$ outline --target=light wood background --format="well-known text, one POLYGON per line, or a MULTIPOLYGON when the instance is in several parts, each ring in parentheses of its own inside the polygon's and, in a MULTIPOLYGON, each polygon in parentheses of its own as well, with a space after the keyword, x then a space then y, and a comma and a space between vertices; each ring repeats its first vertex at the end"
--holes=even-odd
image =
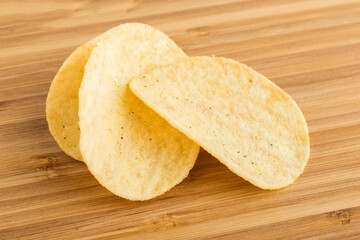
POLYGON ((360 239, 360 1, 342 0, 295 1, 279 0, 264 1, 260 0, 154 1, 19 1, 1 0, 0 5, 0 239, 112 239, 116 238, 147 239, 360 239), (133 202, 116 197, 98 184, 84 164, 70 158, 61 151, 49 133, 45 117, 45 98, 52 79, 65 58, 79 45, 114 26, 126 22, 140 22, 149 24, 167 33, 190 55, 215 55, 233 58, 246 64, 268 77, 288 92, 300 105, 308 122, 311 138, 311 157, 303 175, 292 186, 276 191, 265 191, 251 185, 232 173, 206 152, 201 153, 195 166, 186 180, 163 196, 144 202, 133 202))

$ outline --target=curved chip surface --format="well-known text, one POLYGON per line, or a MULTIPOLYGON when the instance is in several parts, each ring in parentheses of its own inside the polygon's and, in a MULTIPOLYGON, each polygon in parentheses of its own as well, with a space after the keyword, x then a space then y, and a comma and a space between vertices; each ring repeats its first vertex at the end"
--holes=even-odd
POLYGON ((187 58, 186 54, 170 39, 163 33, 147 25, 133 23, 120 25, 113 33, 97 42, 86 65, 83 79, 79 93, 79 104, 80 148, 82 156, 90 171, 102 185, 115 194, 131 200, 146 200, 161 195, 183 180, 188 174, 195 162, 199 151, 199 146, 167 122, 135 96, 130 90, 128 84, 132 78, 136 77, 153 64, 162 65, 187 58))
POLYGON ((265 77, 245 65, 229 59, 210 57, 192 57, 161 68, 155 69, 134 80, 130 83, 130 90, 164 118, 228 167, 232 171, 246 180, 263 189, 278 189, 293 183, 303 171, 309 157, 310 149, 308 128, 303 114, 293 99, 281 89, 265 77))
POLYGON ((85 64, 86 64, 93 48, 98 41, 113 31, 113 28, 86 43, 79 47, 73 52, 69 56, 64 62, 56 74, 52 82, 47 96, 46 105, 46 116, 50 132, 60 147, 63 151, 74 159, 82 161, 82 159, 79 147, 80 136, 78 112, 78 104, 79 106, 78 94, 83 76, 85 64))

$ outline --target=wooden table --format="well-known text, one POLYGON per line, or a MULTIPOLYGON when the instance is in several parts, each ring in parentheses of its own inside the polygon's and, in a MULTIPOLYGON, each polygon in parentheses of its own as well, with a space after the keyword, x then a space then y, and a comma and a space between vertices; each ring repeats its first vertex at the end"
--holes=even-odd
POLYGON ((200 1, 48 1, 15 1, 5 0, 0 2, 0 239, 72 239, 76 238, 97 239, 129 238, 138 239, 360 239, 360 1, 327 0, 309 1, 214 0, 200 1), (190 55, 213 55, 233 58, 250 66, 271 79, 290 94, 301 107, 308 122, 311 138, 311 157, 303 175, 292 186, 276 191, 265 191, 253 186, 234 174, 207 153, 202 152, 188 178, 165 195, 146 202, 133 202, 117 197, 98 184, 83 163, 73 160, 62 152, 49 133, 45 116, 45 98, 52 79, 65 58, 79 45, 112 27, 125 22, 140 22, 149 24, 167 33, 190 55))

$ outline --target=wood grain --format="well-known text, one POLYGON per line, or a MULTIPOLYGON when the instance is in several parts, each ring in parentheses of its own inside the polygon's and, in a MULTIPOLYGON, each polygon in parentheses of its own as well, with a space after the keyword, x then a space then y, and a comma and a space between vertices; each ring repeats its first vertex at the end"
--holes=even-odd
POLYGON ((2 0, 0 4, 0 239, 115 239, 119 238, 142 239, 359 239, 360 233, 360 2, 348 0, 289 1, 281 0, 263 1, 259 0, 155 1, 18 1, 2 0), (309 125, 311 140, 311 157, 303 175, 292 186, 276 191, 264 191, 253 186, 235 175, 206 152, 201 153, 195 166, 186 180, 163 196, 144 202, 133 202, 118 198, 99 185, 87 170, 85 165, 66 156, 59 148, 49 133, 45 117, 45 98, 52 79, 65 58, 79 45, 112 27, 125 22, 140 22, 149 24, 167 33, 190 55, 215 55, 233 58, 250 66, 271 79, 291 95, 302 108, 309 125))

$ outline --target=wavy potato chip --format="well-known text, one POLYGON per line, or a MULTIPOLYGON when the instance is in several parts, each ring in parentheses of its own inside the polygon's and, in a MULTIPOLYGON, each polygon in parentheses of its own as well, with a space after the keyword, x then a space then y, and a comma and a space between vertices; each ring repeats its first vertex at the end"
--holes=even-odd
POLYGON ((170 39, 163 33, 149 26, 141 24, 125 24, 119 26, 114 32, 105 39, 100 40, 93 49, 90 57, 85 67, 85 71, 79 94, 79 104, 80 148, 84 161, 91 172, 101 184, 115 194, 131 200, 146 200, 161 195, 183 180, 195 163, 200 147, 167 122, 132 94, 128 85, 129 81, 143 72, 145 68, 149 67, 153 64, 160 65, 187 58, 184 52, 170 39))
POLYGON ((302 112, 292 98, 272 82, 252 69, 233 60, 211 57, 196 57, 183 60, 162 68, 156 68, 140 77, 133 80, 130 84, 131 90, 150 107, 162 116, 175 127, 192 139, 228 167, 233 172, 257 186, 264 189, 278 189, 293 183, 298 176, 302 173, 309 157, 310 150, 308 128, 302 112))
POLYGON ((80 136, 78 112, 78 103, 79 105, 78 94, 84 71, 84 67, 87 62, 92 50, 96 43, 100 39, 104 38, 114 30, 113 28, 84 44, 75 50, 64 62, 53 79, 47 96, 46 105, 46 116, 50 132, 62 150, 73 158, 82 161, 79 145, 80 136))

